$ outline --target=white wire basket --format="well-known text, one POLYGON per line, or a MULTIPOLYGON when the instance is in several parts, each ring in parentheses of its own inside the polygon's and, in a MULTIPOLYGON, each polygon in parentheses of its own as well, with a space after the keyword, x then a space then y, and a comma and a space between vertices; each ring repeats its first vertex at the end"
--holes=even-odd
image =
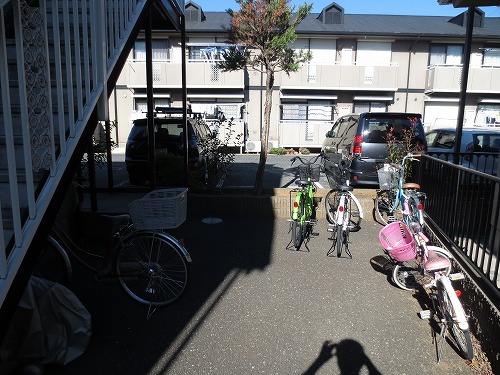
POLYGON ((185 221, 187 212, 187 188, 170 188, 168 189, 159 189, 152 191, 143 197, 130 203, 128 208, 131 219, 134 225, 138 229, 149 230, 175 228, 179 226, 185 221))
POLYGON ((379 188, 382 190, 389 190, 396 186, 398 182, 398 174, 399 172, 397 168, 389 164, 384 164, 384 166, 376 171, 378 172, 379 188))

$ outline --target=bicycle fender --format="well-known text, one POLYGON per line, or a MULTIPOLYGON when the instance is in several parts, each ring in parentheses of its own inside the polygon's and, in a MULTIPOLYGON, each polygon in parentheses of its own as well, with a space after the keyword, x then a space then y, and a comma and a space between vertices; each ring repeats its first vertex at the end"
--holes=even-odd
POLYGON ((351 192, 349 192, 351 198, 355 203, 359 209, 359 213, 360 219, 363 219, 363 210, 361 205, 357 197, 351 192))
MULTIPOLYGON (((172 242, 174 246, 178 248, 185 257, 187 262, 191 263, 192 259, 189 253, 186 249, 181 243, 181 242, 171 235, 165 232, 161 231, 155 231, 154 235, 160 237, 164 239, 168 242, 172 242)), ((135 233, 140 232, 150 232, 152 231, 145 230, 143 231, 138 231, 135 233)))
POLYGON ((437 285, 441 284, 446 291, 448 295, 453 306, 456 317, 453 319, 458 322, 459 327, 463 330, 469 330, 469 325, 467 321, 463 307, 457 296, 449 278, 445 276, 441 276, 436 280, 437 285))
POLYGON ((294 203, 297 203, 297 205, 294 204, 292 211, 292 219, 294 220, 298 220, 298 206, 299 208, 302 192, 298 192, 296 195, 294 203))

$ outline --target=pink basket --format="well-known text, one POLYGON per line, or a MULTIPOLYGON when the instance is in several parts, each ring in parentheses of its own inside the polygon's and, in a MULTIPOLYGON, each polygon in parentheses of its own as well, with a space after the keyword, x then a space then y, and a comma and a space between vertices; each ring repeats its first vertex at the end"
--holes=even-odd
POLYGON ((379 240, 382 246, 392 258, 399 262, 403 262, 412 259, 416 258, 416 249, 412 235, 406 225, 400 221, 396 221, 385 226, 379 233, 379 240))

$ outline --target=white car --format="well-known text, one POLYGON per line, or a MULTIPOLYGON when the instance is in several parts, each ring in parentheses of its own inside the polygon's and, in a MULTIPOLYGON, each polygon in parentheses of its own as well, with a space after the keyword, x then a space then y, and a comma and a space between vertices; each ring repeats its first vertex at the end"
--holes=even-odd
MULTIPOLYGON (((460 165, 479 171, 494 175, 498 175, 498 165, 500 149, 500 130, 488 128, 463 128, 460 151, 460 165)), ((427 154, 438 157, 452 162, 455 142, 456 128, 439 128, 430 130, 426 135, 428 149, 427 154)))

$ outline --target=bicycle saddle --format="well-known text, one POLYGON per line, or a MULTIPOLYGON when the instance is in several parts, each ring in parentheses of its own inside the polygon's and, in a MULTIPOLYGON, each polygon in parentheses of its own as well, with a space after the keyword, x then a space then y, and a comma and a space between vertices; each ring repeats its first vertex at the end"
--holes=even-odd
POLYGON ((307 186, 312 184, 314 182, 306 180, 300 180, 300 179, 295 182, 297 184, 295 185, 303 186, 307 186))
POLYGON ((336 189, 336 190, 341 191, 353 191, 353 187, 352 186, 342 185, 338 185, 336 189))
POLYGON ((449 259, 439 256, 436 253, 431 250, 429 250, 428 255, 429 257, 427 261, 425 262, 424 267, 426 271, 435 271, 441 269, 448 268, 451 264, 449 259))

